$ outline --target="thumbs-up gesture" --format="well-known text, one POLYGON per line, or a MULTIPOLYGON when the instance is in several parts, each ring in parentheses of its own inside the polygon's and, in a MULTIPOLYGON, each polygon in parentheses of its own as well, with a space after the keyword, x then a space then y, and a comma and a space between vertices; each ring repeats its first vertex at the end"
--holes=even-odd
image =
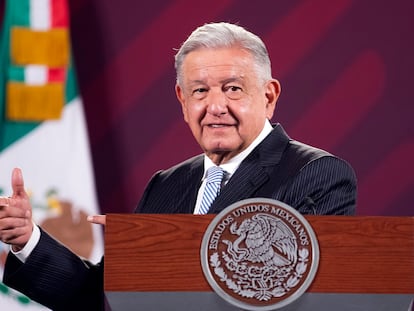
POLYGON ((30 239, 33 229, 32 214, 32 210, 29 197, 24 188, 24 182, 22 173, 19 168, 15 168, 12 173, 12 177, 11 181, 13 194, 9 197, 0 197, 0 240, 5 243, 11 244, 14 251, 18 251, 22 249, 30 239))

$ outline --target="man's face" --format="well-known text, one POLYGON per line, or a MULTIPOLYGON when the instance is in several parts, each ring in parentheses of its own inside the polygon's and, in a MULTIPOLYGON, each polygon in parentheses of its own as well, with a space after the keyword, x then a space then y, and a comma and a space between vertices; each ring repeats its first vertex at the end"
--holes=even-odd
POLYGON ((271 119, 280 90, 280 85, 275 79, 264 83, 258 79, 252 56, 246 51, 239 48, 223 48, 221 49, 201 49, 191 52, 185 57, 182 68, 182 85, 176 87, 176 94, 181 104, 184 117, 197 141, 206 154, 217 164, 224 163, 248 147, 259 134, 263 128, 266 119, 271 119))

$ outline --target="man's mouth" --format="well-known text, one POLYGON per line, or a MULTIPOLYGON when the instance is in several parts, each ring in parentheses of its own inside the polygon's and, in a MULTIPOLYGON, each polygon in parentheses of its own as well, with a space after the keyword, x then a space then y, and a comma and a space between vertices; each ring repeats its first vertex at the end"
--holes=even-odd
POLYGON ((232 123, 206 123, 206 126, 210 128, 219 128, 232 127, 236 125, 232 123))

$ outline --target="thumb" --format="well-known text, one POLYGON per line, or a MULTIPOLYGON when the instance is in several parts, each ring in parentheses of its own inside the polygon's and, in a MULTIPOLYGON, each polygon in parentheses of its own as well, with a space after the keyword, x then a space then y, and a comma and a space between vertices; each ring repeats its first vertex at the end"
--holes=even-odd
POLYGON ((106 215, 91 215, 87 217, 87 220, 92 223, 97 224, 104 225, 105 227, 106 223, 106 215))
POLYGON ((23 177, 22 172, 20 168, 14 168, 12 172, 12 177, 11 182, 12 184, 13 196, 22 196, 26 194, 25 192, 24 185, 23 177))

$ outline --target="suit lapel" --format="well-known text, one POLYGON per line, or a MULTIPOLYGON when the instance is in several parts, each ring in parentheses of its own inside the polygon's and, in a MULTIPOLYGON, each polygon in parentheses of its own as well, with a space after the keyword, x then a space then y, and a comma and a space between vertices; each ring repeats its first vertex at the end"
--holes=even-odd
POLYGON ((270 175, 278 165, 289 140, 289 138, 283 129, 280 124, 276 124, 273 130, 252 152, 241 164, 229 181, 223 188, 220 194, 210 208, 210 213, 217 213, 232 204, 243 199, 254 197, 255 193, 269 181, 270 175))
POLYGON ((210 211, 212 213, 217 213, 233 203, 246 198, 251 197, 253 193, 265 183, 269 179, 267 172, 261 167, 252 161, 253 162, 244 162, 234 174, 227 184, 223 188, 220 194, 211 206, 210 211))
POLYGON ((183 193, 180 197, 180 201, 179 206, 180 212, 187 213, 193 213, 196 202, 197 196, 204 170, 204 155, 199 155, 201 156, 196 157, 192 164, 186 176, 186 179, 181 182, 183 183, 179 186, 182 188, 183 193))

